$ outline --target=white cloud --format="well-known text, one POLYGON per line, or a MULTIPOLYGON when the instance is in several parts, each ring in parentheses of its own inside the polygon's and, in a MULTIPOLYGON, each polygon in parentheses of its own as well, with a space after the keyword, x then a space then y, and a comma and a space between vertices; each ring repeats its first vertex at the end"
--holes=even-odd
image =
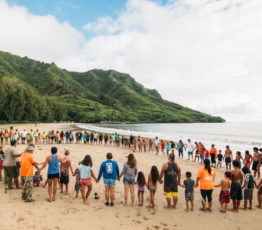
POLYGON ((0 49, 46 61, 55 61, 59 66, 73 70, 83 71, 94 68, 114 69, 131 74, 138 81, 151 88, 157 88, 164 98, 216 115, 220 115, 230 120, 261 120, 262 112, 261 103, 262 95, 258 87, 261 83, 262 68, 260 62, 262 55, 261 41, 262 37, 262 4, 261 0, 175 0, 163 5, 147 0, 129 0, 125 8, 116 19, 106 16, 84 26, 87 31, 94 34, 93 38, 85 40, 83 35, 67 23, 60 23, 52 16, 38 16, 30 14, 25 8, 8 6, 5 2, 0 0, 0 49))

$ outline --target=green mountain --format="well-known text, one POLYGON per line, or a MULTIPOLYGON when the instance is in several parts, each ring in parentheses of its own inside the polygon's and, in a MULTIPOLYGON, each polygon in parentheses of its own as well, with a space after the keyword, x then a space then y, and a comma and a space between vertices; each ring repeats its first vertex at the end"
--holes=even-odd
POLYGON ((68 71, 57 67, 54 63, 50 64, 37 61, 24 57, 24 58, 4 52, 0 52, 0 121, 12 122, 35 121, 40 121, 42 122, 67 120, 79 122, 145 122, 224 122, 224 118, 216 117, 193 110, 175 103, 164 100, 156 90, 148 89, 137 82, 127 74, 120 73, 113 70, 106 71, 97 69, 82 73, 68 71))

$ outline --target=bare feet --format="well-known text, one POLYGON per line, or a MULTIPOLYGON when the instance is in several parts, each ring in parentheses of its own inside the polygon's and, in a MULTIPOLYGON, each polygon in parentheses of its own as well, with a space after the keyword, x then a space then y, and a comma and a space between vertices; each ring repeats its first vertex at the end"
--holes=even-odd
POLYGON ((172 207, 167 205, 162 208, 170 210, 171 208, 172 207))
POLYGON ((122 205, 125 207, 127 207, 127 204, 125 203, 122 205))
POLYGON ((262 207, 258 205, 256 207, 260 209, 262 209, 262 207))

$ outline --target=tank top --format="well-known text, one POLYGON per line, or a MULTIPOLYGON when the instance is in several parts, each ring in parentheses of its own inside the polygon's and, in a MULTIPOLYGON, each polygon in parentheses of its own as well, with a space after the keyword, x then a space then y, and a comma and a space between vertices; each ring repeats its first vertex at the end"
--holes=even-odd
POLYGON ((164 179, 164 186, 169 188, 173 188, 178 186, 178 183, 177 179, 178 175, 178 168, 176 163, 168 163, 168 167, 166 171, 165 170, 164 179))
POLYGON ((49 174, 58 174, 59 172, 59 162, 56 154, 55 156, 51 155, 51 156, 51 161, 49 162, 48 173, 49 174))

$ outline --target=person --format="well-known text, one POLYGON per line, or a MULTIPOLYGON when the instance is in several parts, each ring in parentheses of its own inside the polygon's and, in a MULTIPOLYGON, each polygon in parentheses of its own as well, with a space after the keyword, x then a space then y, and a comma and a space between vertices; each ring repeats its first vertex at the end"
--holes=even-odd
POLYGON ((202 208, 199 210, 204 211, 212 211, 212 195, 214 187, 214 181, 216 174, 215 169, 210 167, 210 161, 209 159, 205 159, 204 162, 204 168, 201 168, 198 172, 198 174, 195 186, 197 188, 200 181, 200 190, 202 198, 202 208), (208 207, 206 210, 206 197, 208 201, 208 207))
POLYGON ((214 167, 215 169, 216 165, 217 152, 217 148, 216 150, 214 143, 213 145, 212 143, 210 151, 211 161, 212 165, 211 163, 211 167, 214 167))
POLYGON ((139 171, 141 172, 138 172, 137 180, 136 183, 138 186, 138 196, 139 206, 143 206, 144 196, 145 189, 146 183, 145 177, 143 173, 144 172, 139 171))
POLYGON ((117 163, 117 162, 112 160, 113 156, 112 153, 107 153, 106 158, 108 159, 102 163, 100 167, 99 174, 97 180, 97 184, 103 174, 105 189, 105 197, 106 201, 105 205, 108 206, 109 206, 109 199, 111 202, 110 206, 114 206, 114 200, 115 198, 114 189, 117 177, 118 179, 119 177, 119 167, 117 163))
POLYGON ((124 164, 122 172, 119 177, 118 180, 120 180, 122 176, 124 176, 123 180, 125 193, 124 198, 124 204, 125 208, 127 205, 128 197, 128 193, 130 190, 132 206, 134 207, 135 194, 134 192, 135 178, 137 174, 136 159, 134 155, 135 154, 130 153, 128 156, 128 160, 124 164))
POLYGON ((32 199, 33 179, 34 174, 33 171, 33 165, 38 171, 39 169, 38 165, 35 161, 33 156, 34 148, 35 147, 34 144, 30 144, 27 148, 23 155, 21 157, 21 173, 20 171, 21 179, 21 183, 23 187, 22 192, 22 199, 26 202, 33 202, 36 200, 32 199))
POLYGON ((46 142, 46 134, 47 133, 43 132, 42 137, 42 144, 45 144, 46 142))
POLYGON ((226 146, 225 155, 224 155, 226 166, 226 170, 228 170, 226 171, 231 170, 232 153, 232 152, 229 146, 226 146))
POLYGON ((175 145, 174 141, 171 141, 171 153, 174 154, 175 154, 175 145))
POLYGON ((190 155, 193 162, 193 157, 194 147, 191 141, 191 139, 188 139, 188 142, 186 148, 188 152, 188 160, 190 160, 190 155))
POLYGON ((201 161, 200 164, 202 165, 204 161, 205 157, 205 153, 204 152, 205 148, 204 143, 203 145, 200 141, 199 144, 199 152, 201 161))
POLYGON ((165 146, 165 142, 162 140, 160 140, 160 144, 162 153, 163 156, 164 154, 165 146))
POLYGON ((203 154, 205 158, 205 159, 209 159, 210 161, 210 153, 205 147, 203 150, 203 154))
POLYGON ((195 158, 194 162, 196 162, 196 158, 198 163, 199 162, 200 154, 199 149, 199 145, 196 141, 195 144, 195 158))
POLYGON ((160 176, 160 180, 162 184, 162 179, 164 176, 164 193, 166 197, 167 205, 168 206, 164 206, 164 208, 169 209, 171 209, 171 199, 173 196, 173 207, 175 210, 178 198, 178 184, 180 184, 181 174, 181 170, 180 168, 174 160, 174 154, 170 153, 168 157, 168 162, 164 164, 163 164, 160 176))
POLYGON ((183 159, 183 150, 185 147, 184 142, 183 144, 182 140, 179 140, 179 142, 177 146, 178 151, 179 155, 179 160, 181 156, 181 159, 183 159))
POLYGON ((242 187, 243 190, 244 188, 244 208, 242 209, 246 210, 247 208, 247 203, 249 200, 249 209, 252 210, 253 191, 254 189, 254 179, 248 167, 243 167, 242 172, 243 172, 245 176, 244 179, 244 183, 242 187))
POLYGON ((242 200, 242 188, 241 188, 243 181, 243 175, 239 168, 239 164, 238 161, 234 160, 233 163, 233 168, 234 168, 231 172, 231 181, 232 181, 230 193, 231 194, 231 198, 233 202, 233 212, 238 212, 241 200, 242 200))
POLYGON ((69 150, 65 150, 65 156, 66 157, 62 158, 60 166, 60 189, 61 189, 60 193, 63 193, 63 185, 65 185, 66 189, 66 194, 68 194, 69 174, 69 168, 73 176, 75 176, 75 174, 72 167, 72 163, 70 157, 69 159, 69 154, 70 154, 69 150))
POLYGON ((180 184, 181 187, 185 188, 185 195, 186 205, 186 209, 185 211, 189 212, 189 201, 191 204, 191 211, 194 211, 194 189, 195 181, 191 179, 192 175, 192 173, 188 171, 187 173, 186 171, 186 178, 188 179, 184 180, 183 185, 180 184))
POLYGON ((156 165, 152 166, 150 173, 148 177, 148 181, 147 186, 150 193, 150 203, 147 207, 147 208, 151 208, 154 209, 155 205, 154 201, 154 197, 157 189, 157 182, 162 183, 160 180, 159 173, 159 172, 156 166, 154 166, 156 165))
POLYGON ((243 160, 242 155, 241 157, 241 153, 242 152, 238 151, 236 152, 236 156, 235 160, 239 162, 239 169, 243 168, 242 167, 241 160, 243 160))
POLYGON ((222 162, 224 158, 222 152, 222 150, 219 150, 219 152, 217 156, 218 161, 217 164, 217 168, 221 168, 222 166, 222 162))
POLYGON ((252 170, 254 171, 254 177, 255 179, 257 174, 258 175, 258 179, 260 179, 260 174, 261 158, 261 154, 259 152, 257 147, 254 147, 253 150, 254 153, 253 158, 252 170))
POLYGON ((220 212, 225 213, 227 212, 227 208, 230 201, 230 191, 231 183, 232 183, 230 179, 231 177, 231 173, 227 171, 224 173, 224 177, 217 186, 216 184, 215 187, 221 187, 220 195, 219 196, 219 200, 221 207, 220 212))
POLYGON ((244 167, 246 167, 250 168, 251 163, 252 161, 252 157, 248 150, 246 151, 245 152, 244 167))
POLYGON ((19 185, 18 180, 18 176, 19 176, 16 163, 16 158, 20 157, 24 153, 18 154, 16 147, 16 140, 12 140, 14 141, 11 141, 11 146, 5 150, 4 155, 4 159, 3 164, 4 170, 6 177, 8 188, 9 190, 14 188, 11 186, 11 182, 12 178, 14 178, 14 182, 16 186, 16 189, 22 188, 19 185))
POLYGON ((2 178, 3 163, 4 157, 3 147, 3 144, 1 144, 0 147, 0 181, 4 180, 2 178))
POLYGON ((51 150, 51 155, 47 156, 47 157, 44 163, 40 169, 39 169, 38 173, 40 173, 47 165, 48 163, 48 190, 49 198, 45 200, 47 200, 49 202, 55 201, 56 199, 57 186, 59 179, 59 171, 60 173, 59 167, 59 163, 62 163, 61 157, 57 155, 57 149, 56 147, 52 147, 51 150))
POLYGON ((33 184, 37 186, 37 187, 40 186, 41 181, 43 181, 43 178, 41 174, 40 174, 36 171, 34 176, 33 177, 33 184))
POLYGON ((80 182, 80 178, 79 173, 80 172, 78 168, 76 168, 75 172, 76 180, 75 185, 74 189, 75 187, 76 196, 74 197, 78 198, 78 194, 81 188, 80 182))
POLYGON ((86 155, 85 157, 78 168, 79 172, 78 176, 79 180, 79 184, 81 185, 81 191, 83 200, 86 205, 87 201, 87 200, 92 190, 92 183, 91 176, 96 182, 96 178, 93 172, 93 170, 92 165, 93 165, 91 156, 90 155, 86 155), (85 194, 85 190, 86 186, 88 189, 86 193, 85 194))
POLYGON ((160 145, 158 137, 156 137, 155 140, 154 144, 155 146, 156 155, 159 155, 159 143, 160 145))
POLYGON ((257 194, 258 202, 258 206, 257 207, 261 209, 262 207, 262 178, 259 183, 260 184, 256 184, 256 182, 254 182, 255 185, 258 190, 257 194))
POLYGON ((148 145, 148 150, 149 154, 151 152, 153 152, 153 141, 150 139, 149 138, 148 145))

